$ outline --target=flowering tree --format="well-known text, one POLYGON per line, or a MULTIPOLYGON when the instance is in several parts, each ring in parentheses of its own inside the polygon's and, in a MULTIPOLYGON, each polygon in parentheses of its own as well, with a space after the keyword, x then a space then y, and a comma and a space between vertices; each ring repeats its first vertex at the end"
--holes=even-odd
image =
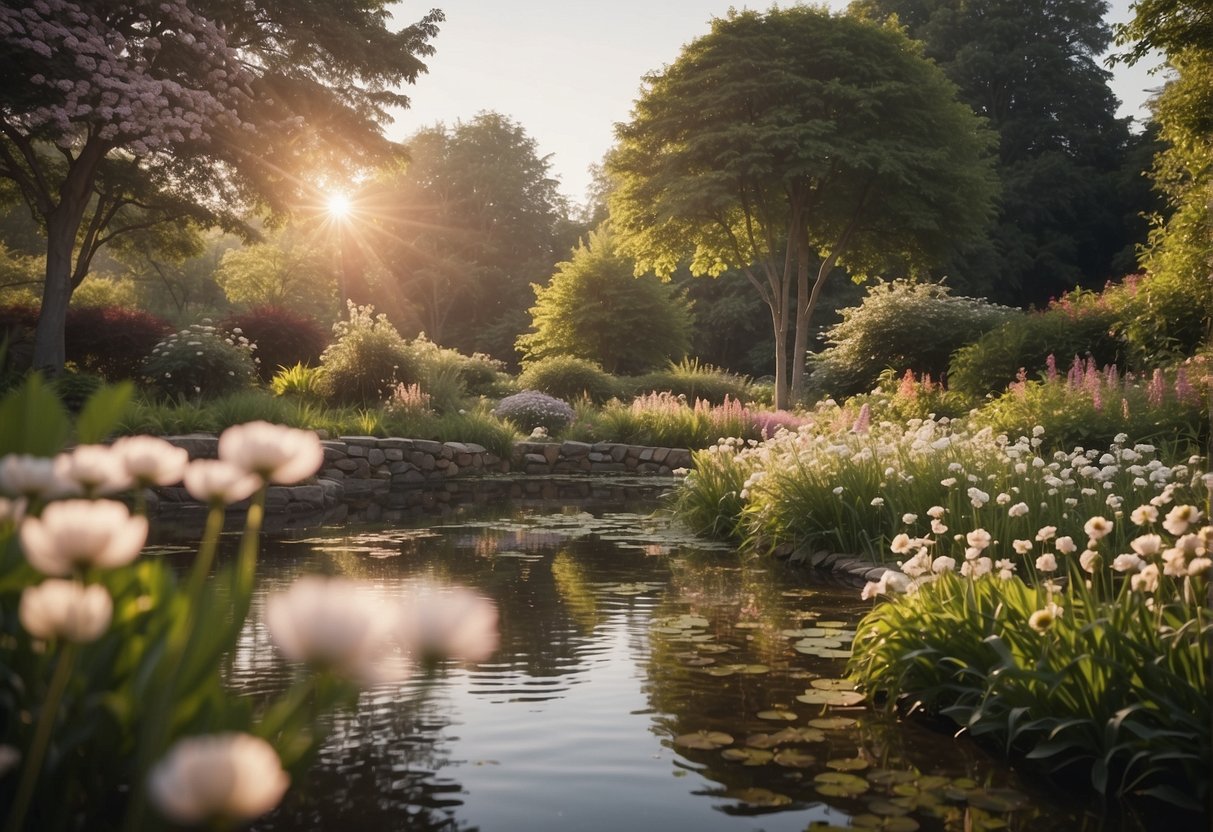
POLYGON ((391 88, 417 79, 442 15, 433 10, 414 25, 392 32, 386 0, 349 3, 296 1, 231 3, 220 0, 131 0, 101 3, 84 0, 5 1, 0 6, 0 72, 8 81, 0 91, 0 175, 14 182, 33 215, 44 225, 47 237, 46 279, 34 355, 35 366, 56 372, 63 364, 65 313, 73 290, 82 281, 98 248, 116 236, 167 219, 189 216, 234 228, 241 211, 253 208, 281 210, 316 184, 297 175, 305 168, 320 180, 354 164, 381 161, 397 151, 381 134, 391 107, 407 106, 408 99, 391 88))

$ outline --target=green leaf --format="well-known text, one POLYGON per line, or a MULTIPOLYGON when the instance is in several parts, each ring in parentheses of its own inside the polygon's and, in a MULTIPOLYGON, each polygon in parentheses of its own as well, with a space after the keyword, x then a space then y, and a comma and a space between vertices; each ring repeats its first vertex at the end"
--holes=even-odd
POLYGON ((127 381, 119 384, 103 386, 92 394, 86 402, 77 419, 76 434, 78 441, 83 444, 101 442, 108 438, 118 426, 133 396, 134 388, 131 382, 127 381))
POLYGON ((40 374, 34 373, 27 377, 24 383, 0 400, 0 425, 4 426, 0 434, 0 456, 17 453, 44 457, 53 455, 61 450, 69 435, 70 423, 66 410, 60 400, 43 381, 40 374))

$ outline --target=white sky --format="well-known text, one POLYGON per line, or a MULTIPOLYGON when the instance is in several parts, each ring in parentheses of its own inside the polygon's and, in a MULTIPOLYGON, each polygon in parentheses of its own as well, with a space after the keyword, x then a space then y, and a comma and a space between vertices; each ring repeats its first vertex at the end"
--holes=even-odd
MULTIPOLYGON (((403 139, 424 126, 469 119, 482 110, 498 111, 519 123, 537 143, 540 155, 549 155, 553 173, 561 180, 563 192, 578 204, 584 201, 589 165, 598 162, 613 143, 613 124, 627 120, 643 75, 675 60, 684 44, 707 31, 710 18, 724 14, 731 5, 766 9, 771 3, 718 0, 440 0, 420 3, 409 1, 396 8, 397 20, 413 22, 432 5, 442 8, 447 18, 434 42, 437 52, 427 60, 430 72, 405 91, 413 102, 388 133, 392 138, 403 139)), ((1149 90, 1160 83, 1140 67, 1115 69, 1113 90, 1122 102, 1121 115, 1140 115, 1149 90)), ((1128 19, 1130 0, 1111 0, 1113 22, 1128 19)), ((848 0, 827 0, 831 8, 843 9, 848 0)))

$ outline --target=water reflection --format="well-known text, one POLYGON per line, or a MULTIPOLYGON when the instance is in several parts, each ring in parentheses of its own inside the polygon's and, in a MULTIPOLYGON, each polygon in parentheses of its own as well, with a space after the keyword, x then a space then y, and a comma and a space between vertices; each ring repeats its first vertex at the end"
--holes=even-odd
MULTIPOLYGON (((561 514, 537 513, 416 530, 387 530, 282 542, 267 549, 258 601, 303 573, 320 572, 373 581, 388 595, 404 594, 417 581, 450 581, 493 597, 500 611, 501 647, 491 660, 471 668, 445 667, 435 678, 373 689, 362 696, 355 713, 340 715, 304 786, 254 829, 583 830, 803 830, 811 823, 874 822, 887 829, 982 829, 1004 821, 1014 830, 1082 829, 1081 808, 1016 776, 967 744, 916 726, 899 725, 867 709, 799 701, 814 681, 840 677, 844 661, 826 641, 800 638, 811 629, 845 631, 864 610, 854 587, 805 586, 806 575, 727 553, 697 551, 684 534, 646 516, 621 512, 592 514, 582 505, 561 514), (1025 807, 1009 812, 982 809, 961 794, 957 779, 1022 794, 1025 807), (688 747, 675 739, 700 732, 722 732, 731 740, 718 748, 688 747), (813 722, 842 715, 849 723, 813 722)), ((256 613, 232 661, 232 682, 253 695, 285 685, 290 672, 270 647, 256 613)))

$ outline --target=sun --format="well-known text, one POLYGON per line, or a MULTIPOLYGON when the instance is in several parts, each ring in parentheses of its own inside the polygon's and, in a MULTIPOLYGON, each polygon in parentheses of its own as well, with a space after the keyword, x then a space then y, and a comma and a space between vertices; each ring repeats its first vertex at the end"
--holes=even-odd
POLYGON ((329 215, 334 219, 339 220, 343 220, 349 217, 352 208, 351 201, 348 195, 342 192, 333 192, 328 195, 326 202, 326 209, 329 215))

